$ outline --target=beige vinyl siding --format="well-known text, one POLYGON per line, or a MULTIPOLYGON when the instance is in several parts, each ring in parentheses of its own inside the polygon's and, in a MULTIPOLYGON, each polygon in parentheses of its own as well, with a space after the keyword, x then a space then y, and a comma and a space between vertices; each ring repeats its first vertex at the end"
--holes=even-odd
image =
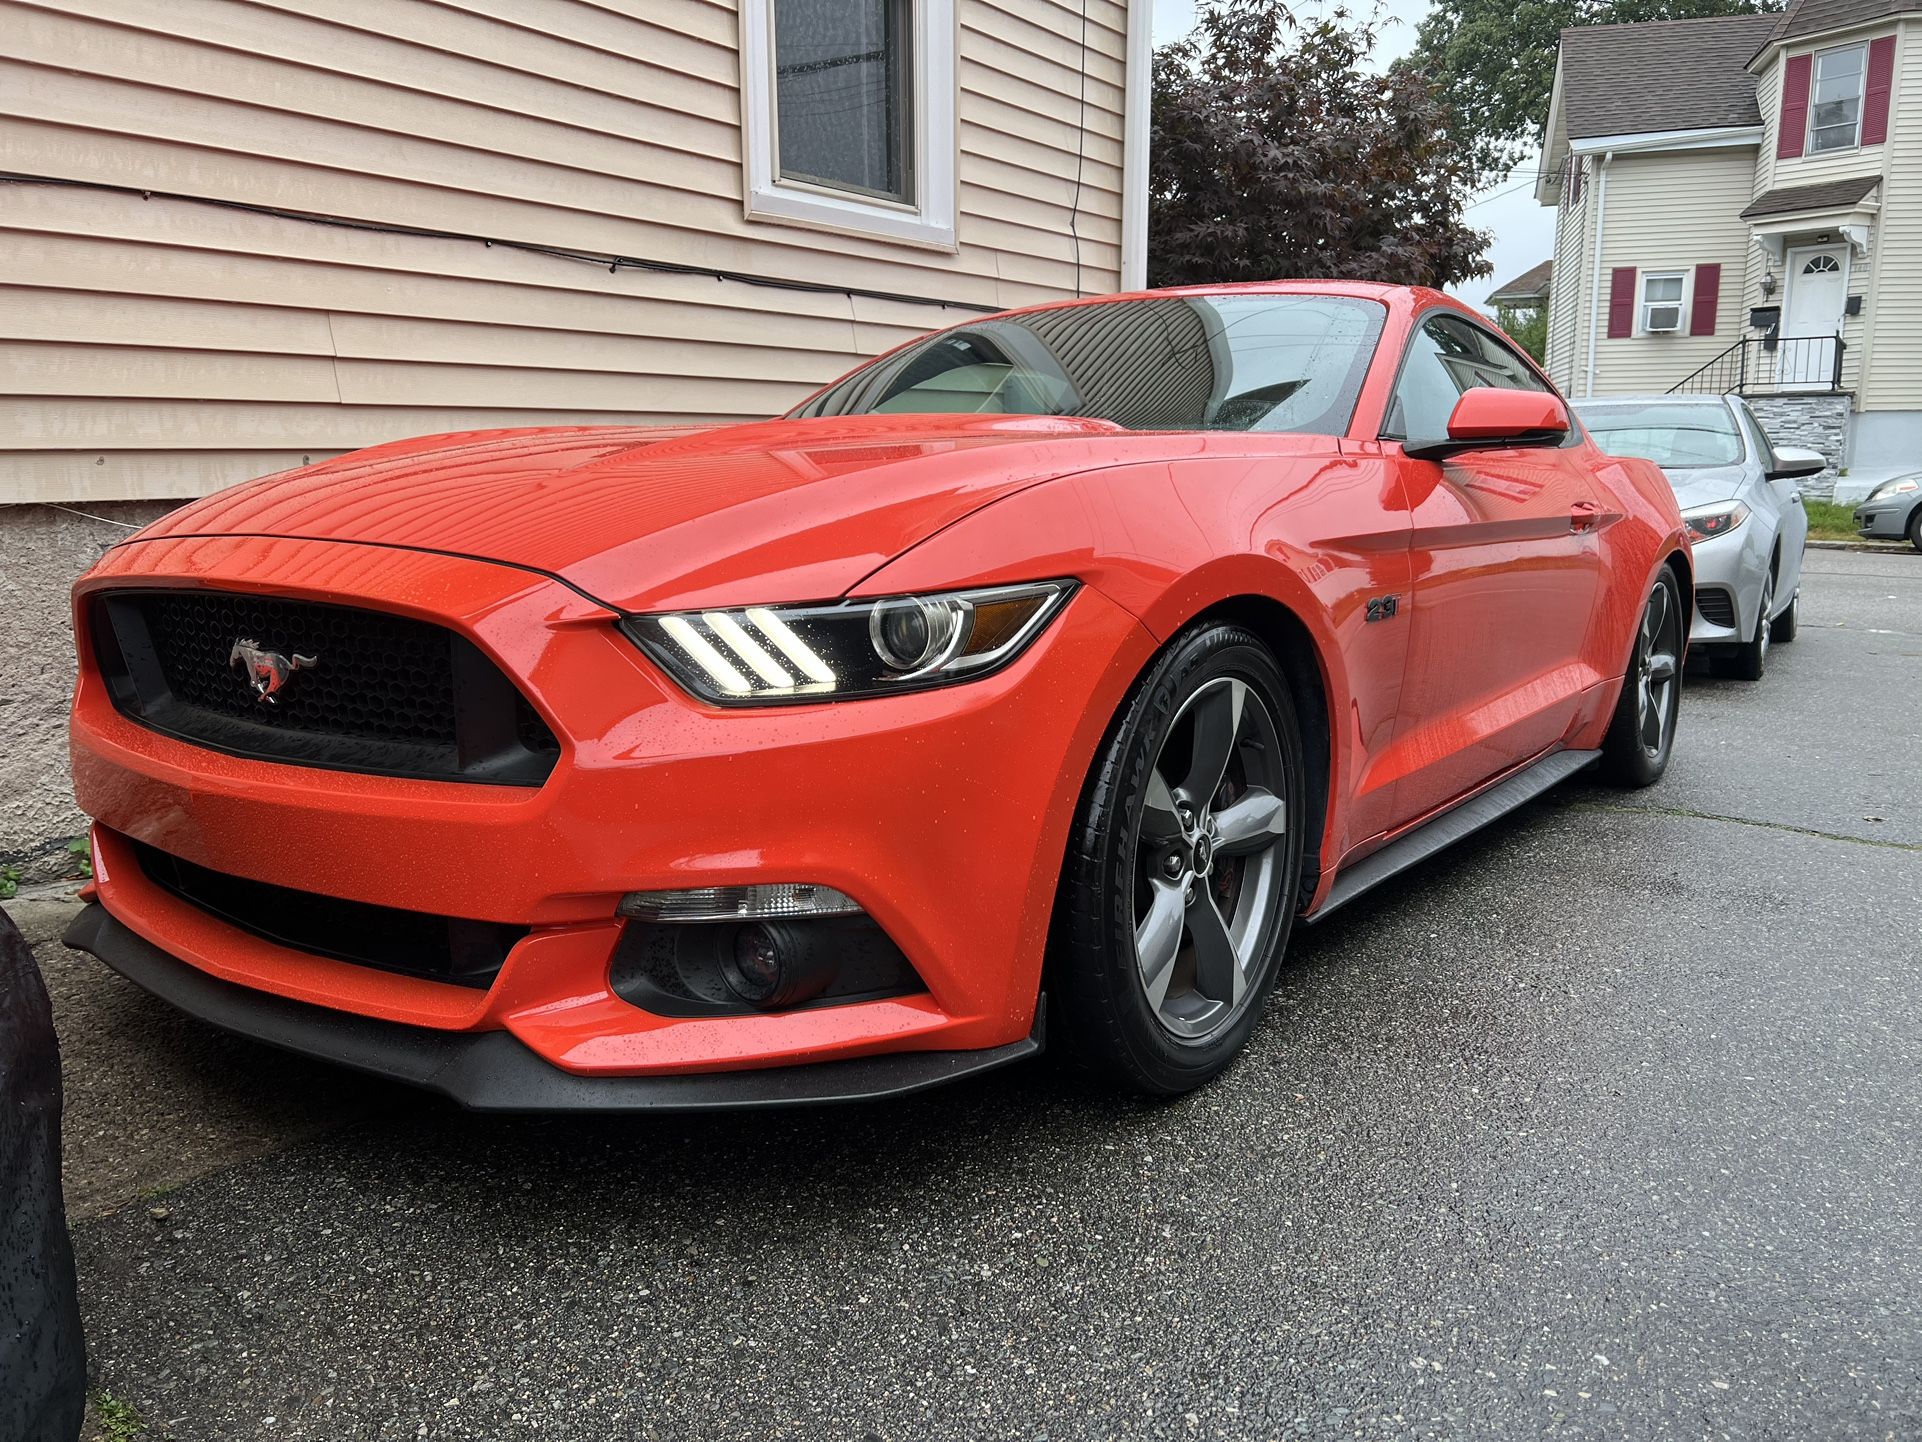
POLYGON ((1739 214, 1750 200, 1755 164, 1752 146, 1726 149, 1617 154, 1609 166, 1600 255, 1604 309, 1614 268, 1628 266, 1636 268, 1638 307, 1641 276, 1650 271, 1686 270, 1707 262, 1723 266, 1714 335, 1689 335, 1692 289, 1685 294, 1681 333, 1608 338, 1605 309, 1596 346, 1596 394, 1664 392, 1746 334, 1743 283, 1750 232, 1739 214))
POLYGON ((1881 211, 1876 218, 1875 271, 1870 286, 1850 289, 1866 295, 1867 365, 1858 397, 1858 409, 1922 411, 1922 23, 1911 21, 1904 25, 1899 36, 1889 140, 1882 148, 1886 152, 1881 211))
MULTIPOLYGON (((1868 175, 1881 178, 1879 211, 1874 215, 1869 255, 1850 255, 1849 294, 1864 296, 1863 314, 1843 317, 1843 387, 1855 391, 1857 409, 1922 409, 1922 324, 1915 299, 1922 294, 1922 38, 1922 26, 1911 21, 1899 27, 1888 142, 1858 149, 1786 158, 1777 158, 1784 68, 1787 58, 1889 34, 1888 24, 1778 51, 1758 77, 1757 97, 1765 127, 1753 188, 1756 197, 1772 189, 1868 175)), ((1749 303, 1764 303, 1759 287, 1766 266, 1758 251, 1748 264, 1749 303)), ((1780 284, 1768 303, 1781 303, 1785 294, 1780 284)))
MULTIPOLYGON (((1793 45, 1776 52, 1757 78, 1757 102, 1763 118, 1764 136, 1755 171, 1753 193, 1758 196, 1774 188, 1807 185, 1862 175, 1882 175, 1889 160, 1887 144, 1785 158, 1776 156, 1781 120, 1781 95, 1786 59, 1796 55, 1810 55, 1845 44, 1862 43, 1877 34, 1889 33, 1887 24, 1875 29, 1824 39, 1818 43, 1793 45)), ((1896 108, 1890 109, 1892 126, 1898 119, 1896 108)), ((1902 93, 1899 83, 1894 98, 1898 104, 1902 93)), ((1898 60, 1898 82, 1901 68, 1898 60)))
POLYGON ((1544 363, 1551 379, 1568 396, 1582 395, 1586 308, 1592 282, 1590 255, 1593 227, 1593 189, 1591 175, 1577 204, 1559 204, 1544 363))
MULTIPOLYGON (((75 0, 0 0, 0 169, 308 213, 999 308, 1115 288, 1119 281, 1127 8, 1113 0, 1090 0, 1086 26, 1071 0, 957 0, 957 251, 952 252, 744 217, 737 13, 714 0, 551 0, 75 0), (1079 266, 1068 220, 1078 199, 1079 266)), ((745 418, 778 412, 864 357, 971 312, 594 264, 463 241, 329 226, 156 196, 26 184, 0 195, 0 501, 187 497, 311 456, 423 431, 613 419, 745 418)))

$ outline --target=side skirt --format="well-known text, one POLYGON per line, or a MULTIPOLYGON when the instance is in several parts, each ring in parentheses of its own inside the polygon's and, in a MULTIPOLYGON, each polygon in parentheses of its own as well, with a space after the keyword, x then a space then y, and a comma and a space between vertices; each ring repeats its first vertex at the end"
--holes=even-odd
POLYGON ((1598 759, 1600 751, 1562 751, 1543 757, 1425 823, 1384 848, 1339 871, 1328 898, 1321 908, 1303 919, 1309 923, 1318 922, 1382 882, 1423 861, 1537 797, 1598 759))

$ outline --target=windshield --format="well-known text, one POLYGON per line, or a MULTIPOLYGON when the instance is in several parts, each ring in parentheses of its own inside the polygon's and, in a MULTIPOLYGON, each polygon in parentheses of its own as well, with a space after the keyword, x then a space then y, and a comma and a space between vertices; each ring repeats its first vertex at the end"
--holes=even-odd
POLYGON ((893 413, 957 413, 1092 417, 1137 430, 1223 430, 1338 434, 1346 428, 1385 319, 1385 307, 1364 299, 1311 295, 1156 297, 1073 306, 975 321, 925 338, 852 373, 793 412, 798 417, 893 413))
POLYGON ((1646 459, 1667 470, 1733 465, 1743 460, 1744 446, 1733 415, 1726 404, 1706 402, 1700 404, 1580 405, 1577 412, 1598 446, 1609 454, 1646 459))

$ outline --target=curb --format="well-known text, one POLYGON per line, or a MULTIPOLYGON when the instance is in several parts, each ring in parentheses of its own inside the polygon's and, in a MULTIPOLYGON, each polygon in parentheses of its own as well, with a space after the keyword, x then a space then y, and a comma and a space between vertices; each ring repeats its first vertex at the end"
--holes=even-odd
POLYGON ((1811 538, 1805 541, 1806 548, 1814 549, 1874 554, 1917 553, 1904 541, 1847 541, 1825 540, 1811 538))

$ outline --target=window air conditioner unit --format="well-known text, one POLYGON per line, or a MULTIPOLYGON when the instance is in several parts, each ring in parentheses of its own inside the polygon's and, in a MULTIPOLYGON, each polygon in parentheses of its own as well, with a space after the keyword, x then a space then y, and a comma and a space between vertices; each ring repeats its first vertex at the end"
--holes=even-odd
POLYGON ((1647 308, 1644 329, 1650 333, 1672 333, 1680 330, 1681 320, 1681 308, 1677 303, 1666 305, 1652 305, 1647 308))

